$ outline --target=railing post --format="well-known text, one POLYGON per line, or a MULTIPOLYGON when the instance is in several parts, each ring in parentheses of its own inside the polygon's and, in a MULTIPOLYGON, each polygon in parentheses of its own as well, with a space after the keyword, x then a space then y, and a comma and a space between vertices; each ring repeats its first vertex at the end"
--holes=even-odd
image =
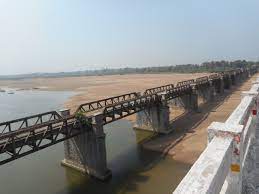
POLYGON ((226 181, 224 185, 228 185, 227 188, 223 187, 223 189, 226 189, 225 194, 226 193, 241 194, 242 190, 242 186, 241 165, 241 160, 240 153, 242 149, 242 145, 241 141, 242 135, 243 125, 233 125, 224 123, 214 122, 208 127, 208 142, 209 142, 215 137, 213 136, 218 136, 228 138, 233 138, 232 151, 232 158, 231 165, 229 169, 229 172, 227 176, 226 181))

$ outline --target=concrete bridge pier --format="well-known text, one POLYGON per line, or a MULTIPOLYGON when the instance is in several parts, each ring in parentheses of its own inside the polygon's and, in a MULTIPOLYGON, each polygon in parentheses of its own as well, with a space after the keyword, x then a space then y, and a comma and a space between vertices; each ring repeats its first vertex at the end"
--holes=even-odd
POLYGON ((237 73, 236 76, 236 83, 239 84, 242 82, 242 77, 240 73, 237 73))
POLYGON ((245 73, 244 72, 240 72, 238 75, 237 79, 238 83, 241 83, 246 80, 245 73))
MULTIPOLYGON (((64 140, 65 155, 65 159, 60 163, 63 165, 74 169, 81 172, 86 173, 100 180, 105 180, 111 177, 111 171, 107 167, 106 151, 105 138, 105 134, 103 128, 103 119, 102 115, 95 115, 95 119, 92 123, 92 129, 80 135, 65 141, 64 140)), ((64 113, 60 113, 64 116, 64 113)))
POLYGON ((243 75, 245 81, 249 76, 249 74, 247 70, 244 70, 243 75))
POLYGON ((187 110, 196 111, 198 111, 198 94, 197 90, 193 90, 192 93, 185 95, 181 97, 180 98, 184 108, 187 110))
POLYGON ((210 102, 214 100, 215 96, 215 88, 211 83, 209 86, 202 88, 198 90, 199 95, 202 97, 204 102, 210 102))
POLYGON ((226 76, 228 77, 223 78, 224 80, 224 89, 230 90, 229 89, 231 88, 232 82, 230 75, 226 76))
POLYGON ((169 129, 169 123, 170 113, 168 104, 163 102, 163 103, 158 104, 148 108, 142 111, 137 113, 136 119, 136 123, 134 127, 136 129, 152 131, 154 132, 166 134, 170 133, 172 130, 173 129, 169 129))
POLYGON ((251 77, 252 73, 250 68, 248 69, 247 70, 248 77, 251 77))
POLYGON ((231 77, 231 83, 232 85, 236 85, 237 84, 236 75, 237 74, 233 74, 229 77, 231 77))
POLYGON ((243 74, 244 73, 240 72, 237 77, 237 81, 238 83, 242 83, 244 80, 243 74))
POLYGON ((215 91, 216 93, 221 95, 222 94, 224 93, 224 82, 223 78, 220 78, 215 85, 215 91))
POLYGON ((241 81, 244 81, 249 77, 248 72, 247 70, 243 70, 240 75, 241 79, 241 81))
POLYGON ((245 75, 246 79, 250 77, 249 74, 248 70, 245 70, 245 75))

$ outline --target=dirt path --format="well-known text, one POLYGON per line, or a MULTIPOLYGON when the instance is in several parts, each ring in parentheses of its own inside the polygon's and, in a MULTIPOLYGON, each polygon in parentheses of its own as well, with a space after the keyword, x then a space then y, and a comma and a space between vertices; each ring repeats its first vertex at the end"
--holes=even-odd
POLYGON ((172 156, 174 160, 192 164, 195 162, 201 153, 205 149, 207 142, 207 128, 213 121, 224 122, 240 102, 241 98, 241 92, 249 90, 252 84, 251 82, 256 78, 258 74, 252 77, 242 84, 238 86, 232 87, 232 89, 226 92, 225 92, 224 96, 217 97, 216 100, 212 103, 203 104, 200 108, 200 113, 185 113, 177 118, 170 126, 176 131, 168 135, 161 135, 156 137, 149 141, 144 143, 143 147, 153 150, 163 152, 172 156))

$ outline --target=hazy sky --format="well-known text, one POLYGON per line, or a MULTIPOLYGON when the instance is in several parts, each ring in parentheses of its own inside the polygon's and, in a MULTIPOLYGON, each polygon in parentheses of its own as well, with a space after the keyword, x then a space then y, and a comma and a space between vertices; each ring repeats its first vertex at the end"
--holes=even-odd
POLYGON ((0 0, 0 74, 9 74, 39 72, 48 72, 78 70, 88 68, 138 66, 170 65, 188 63, 199 63, 208 60, 226 59, 224 60, 242 59, 259 60, 259 0, 101 0, 10 0, 0 0))

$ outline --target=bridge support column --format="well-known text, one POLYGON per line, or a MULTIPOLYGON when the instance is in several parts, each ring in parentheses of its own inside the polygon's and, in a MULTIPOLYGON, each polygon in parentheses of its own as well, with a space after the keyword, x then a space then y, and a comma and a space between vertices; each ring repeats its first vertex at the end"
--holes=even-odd
POLYGON ((237 77, 237 81, 238 83, 242 83, 244 80, 241 72, 240 72, 237 77))
POLYGON ((239 84, 243 82, 244 80, 242 74, 243 73, 239 73, 236 77, 236 82, 239 84))
POLYGON ((227 90, 231 88, 232 82, 231 84, 231 79, 230 74, 228 77, 224 78, 224 89, 228 89, 227 90))
POLYGON ((166 134, 171 132, 171 130, 169 128, 169 119, 170 115, 169 106, 166 104, 162 104, 163 103, 148 108, 143 111, 137 113, 136 119, 136 123, 134 127, 136 129, 147 130, 155 132, 160 133, 166 134))
POLYGON ((221 94, 225 93, 224 92, 224 82, 223 78, 220 78, 220 79, 217 84, 215 88, 216 93, 221 94))
POLYGON ((244 73, 246 78, 249 78, 250 76, 250 71, 247 67, 245 70, 244 68, 244 73))
POLYGON ((191 94, 185 95, 181 97, 180 96, 183 105, 185 109, 194 111, 198 111, 198 94, 196 90, 194 90, 191 94))
POLYGON ((251 68, 249 68, 248 71, 248 77, 251 77, 252 73, 251 68))
POLYGON ((245 81, 249 76, 248 75, 248 73, 245 69, 242 74, 245 81))
POLYGON ((92 130, 85 132, 80 135, 65 141, 64 143, 65 153, 65 159, 60 163, 63 165, 72 168, 81 172, 89 174, 89 175, 101 180, 107 180, 111 175, 111 171, 107 167, 106 150, 105 139, 105 135, 102 124, 103 120, 101 115, 96 115, 92 125, 93 126, 92 130))
POLYGON ((200 89, 199 93, 202 97, 205 102, 210 102, 214 100, 215 92, 215 87, 211 85, 210 86, 202 88, 203 89, 200 89))
POLYGON ((231 76, 231 83, 232 85, 236 85, 237 84, 236 75, 234 74, 232 75, 231 76))
POLYGON ((244 75, 245 73, 245 79, 249 78, 250 77, 249 74, 248 70, 245 70, 244 75))

